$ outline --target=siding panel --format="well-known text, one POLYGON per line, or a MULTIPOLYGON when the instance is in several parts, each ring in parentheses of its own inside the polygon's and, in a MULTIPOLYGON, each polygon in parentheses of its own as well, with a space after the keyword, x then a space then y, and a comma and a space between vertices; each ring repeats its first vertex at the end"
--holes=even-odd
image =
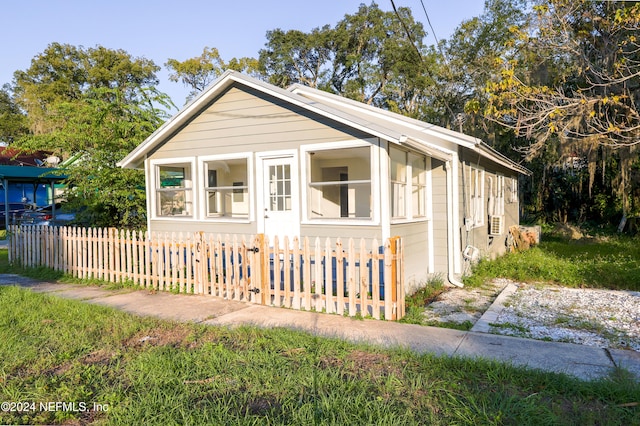
POLYGON ((362 132, 355 131, 340 124, 302 109, 285 103, 280 100, 249 88, 237 85, 231 88, 209 106, 202 114, 198 115, 152 154, 152 158, 169 158, 189 152, 192 156, 230 153, 236 151, 261 151, 297 148, 302 144, 311 143, 332 142, 343 140, 361 139, 370 136, 362 132))

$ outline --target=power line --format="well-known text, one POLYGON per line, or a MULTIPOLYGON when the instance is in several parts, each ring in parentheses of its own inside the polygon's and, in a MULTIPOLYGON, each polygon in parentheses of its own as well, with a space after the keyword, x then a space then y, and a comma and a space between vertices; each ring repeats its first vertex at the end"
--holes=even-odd
POLYGON ((391 4, 395 13, 403 28, 408 38, 418 55, 422 63, 423 57, 414 40, 404 21, 400 15, 393 0, 391 0, 391 4))
POLYGON ((439 41, 437 37, 434 29, 431 23, 428 13, 424 4, 423 0, 420 0, 423 10, 426 16, 427 21, 436 42, 436 46, 439 46, 439 41))

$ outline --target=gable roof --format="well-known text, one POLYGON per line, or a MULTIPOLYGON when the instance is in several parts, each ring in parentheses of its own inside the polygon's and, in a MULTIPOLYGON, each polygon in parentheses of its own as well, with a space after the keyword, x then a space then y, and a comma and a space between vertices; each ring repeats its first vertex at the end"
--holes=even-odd
POLYGON ((358 130, 394 143, 410 145, 430 155, 443 160, 450 159, 454 149, 460 146, 477 150, 480 154, 521 173, 529 174, 527 170, 483 144, 480 140, 464 134, 446 129, 325 92, 296 84, 286 90, 257 79, 230 70, 225 72, 202 93, 167 121, 118 163, 119 167, 130 168, 138 167, 144 160, 147 154, 160 145, 180 128, 199 114, 218 96, 234 84, 240 84, 251 88, 358 130))

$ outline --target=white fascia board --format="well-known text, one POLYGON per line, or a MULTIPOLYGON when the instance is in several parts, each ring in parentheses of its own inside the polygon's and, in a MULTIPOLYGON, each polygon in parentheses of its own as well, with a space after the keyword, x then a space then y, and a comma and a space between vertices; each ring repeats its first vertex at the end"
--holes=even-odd
POLYGON ((488 145, 484 144, 479 144, 476 149, 485 157, 501 165, 519 173, 529 176, 533 173, 525 167, 515 162, 502 154, 488 145))

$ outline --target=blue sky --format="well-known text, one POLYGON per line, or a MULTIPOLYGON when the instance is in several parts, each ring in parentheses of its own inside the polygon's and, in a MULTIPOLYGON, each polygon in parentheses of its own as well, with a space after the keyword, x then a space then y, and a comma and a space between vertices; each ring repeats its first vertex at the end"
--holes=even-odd
MULTIPOLYGON (((188 90, 180 83, 170 82, 164 64, 168 58, 183 60, 200 55, 205 46, 218 48, 223 59, 246 56, 257 57, 260 49, 264 47, 266 31, 278 28, 285 30, 294 29, 305 31, 328 24, 333 26, 346 14, 354 14, 361 3, 370 4, 370 0, 324 0, 312 2, 308 0, 233 0, 229 1, 211 0, 154 1, 132 0, 22 0, 6 2, 1 8, 0 23, 0 86, 11 81, 15 70, 27 70, 32 59, 54 41, 87 48, 99 45, 113 49, 123 49, 133 56, 149 58, 164 69, 157 74, 161 81, 158 89, 170 95, 176 105, 182 106, 188 90)), ((481 14, 485 0, 423 0, 438 39, 447 38, 462 21, 481 14)), ((410 7, 416 20, 422 22, 429 35, 426 41, 430 44, 434 43, 420 0, 394 0, 397 7, 410 7)), ((382 10, 392 10, 391 0, 380 0, 376 2, 382 10)))

